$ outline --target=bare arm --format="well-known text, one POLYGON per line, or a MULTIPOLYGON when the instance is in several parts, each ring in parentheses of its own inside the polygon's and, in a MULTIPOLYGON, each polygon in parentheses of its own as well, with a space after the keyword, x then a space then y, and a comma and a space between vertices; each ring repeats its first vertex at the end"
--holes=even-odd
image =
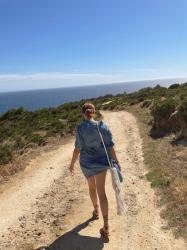
POLYGON ((80 149, 78 148, 74 148, 74 149, 71 161, 69 169, 72 174, 74 171, 74 165, 80 153, 80 149))

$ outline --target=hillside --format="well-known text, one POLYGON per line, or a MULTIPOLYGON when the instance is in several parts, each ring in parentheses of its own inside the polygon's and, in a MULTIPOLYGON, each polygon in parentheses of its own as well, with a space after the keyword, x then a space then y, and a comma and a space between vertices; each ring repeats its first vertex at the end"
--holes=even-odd
MULTIPOLYGON (((0 165, 7 164, 13 160, 15 154, 23 154, 26 149, 47 144, 49 140, 49 138, 58 136, 62 137, 68 134, 74 133, 75 126, 80 122, 82 118, 80 112, 81 105, 87 100, 80 100, 82 101, 68 103, 61 105, 56 108, 47 108, 32 112, 28 111, 23 108, 15 109, 10 110, 0 117, 0 165)), ((186 126, 187 122, 187 83, 181 84, 183 85, 175 84, 171 85, 168 89, 158 85, 153 88, 145 88, 131 94, 108 95, 94 99, 90 99, 96 106, 98 110, 121 110, 126 109, 136 104, 140 104, 140 108, 149 108, 150 111, 153 118, 152 123, 151 136, 156 137, 163 136, 172 132, 177 133, 177 139, 187 139, 187 130, 186 126)), ((101 113, 97 112, 97 117, 99 117, 101 113)))

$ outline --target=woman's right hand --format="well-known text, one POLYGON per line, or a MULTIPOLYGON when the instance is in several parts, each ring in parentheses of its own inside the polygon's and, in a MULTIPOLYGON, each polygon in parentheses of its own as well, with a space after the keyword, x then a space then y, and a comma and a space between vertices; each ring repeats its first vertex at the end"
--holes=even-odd
POLYGON ((74 149, 71 161, 69 168, 70 173, 73 175, 74 175, 74 164, 76 161, 76 160, 80 153, 80 149, 78 148, 74 148, 74 149))

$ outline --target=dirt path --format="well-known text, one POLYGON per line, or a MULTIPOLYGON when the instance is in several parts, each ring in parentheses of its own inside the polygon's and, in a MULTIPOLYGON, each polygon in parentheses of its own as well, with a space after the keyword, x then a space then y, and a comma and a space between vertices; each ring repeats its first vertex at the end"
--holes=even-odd
POLYGON ((76 165, 76 174, 74 178, 69 175, 67 167, 72 153, 74 138, 69 142, 58 149, 49 153, 44 153, 36 159, 31 162, 24 172, 10 182, 4 187, 5 191, 0 194, 0 249, 17 249, 36 249, 37 247, 46 246, 51 250, 98 250, 102 249, 115 250, 180 250, 186 250, 184 241, 175 239, 170 231, 164 231, 162 228, 164 224, 159 215, 159 210, 157 207, 154 192, 145 178, 146 169, 143 164, 142 147, 142 142, 138 130, 135 118, 129 113, 124 111, 116 112, 103 111, 104 119, 112 131, 118 157, 121 163, 123 171, 125 174, 125 182, 123 186, 123 195, 128 208, 126 215, 120 217, 116 215, 115 199, 110 180, 110 175, 108 172, 107 181, 107 192, 109 200, 110 223, 111 233, 110 242, 105 244, 99 237, 99 229, 102 225, 102 220, 88 222, 92 209, 87 190, 86 182, 79 168, 78 163, 76 165))

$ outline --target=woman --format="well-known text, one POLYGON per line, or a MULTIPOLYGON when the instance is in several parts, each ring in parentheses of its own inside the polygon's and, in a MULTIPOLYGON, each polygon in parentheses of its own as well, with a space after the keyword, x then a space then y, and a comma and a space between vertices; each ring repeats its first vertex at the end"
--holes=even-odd
MULTIPOLYGON (((98 132, 97 125, 97 121, 94 120, 95 112, 95 106, 91 103, 85 103, 82 107, 82 113, 84 120, 77 126, 76 131, 76 135, 75 146, 72 157, 71 163, 69 169, 73 175, 74 169, 74 165, 80 153, 80 161, 79 159, 81 169, 88 183, 89 190, 89 194, 94 208, 93 213, 93 218, 98 220, 99 216, 99 210, 97 194, 98 194, 100 205, 104 223, 103 227, 100 230, 101 235, 108 237, 109 236, 108 213, 108 202, 107 197, 105 191, 105 182, 107 170, 109 167, 106 154, 98 132)), ((110 159, 113 158, 117 163, 118 161, 114 148, 114 143, 112 140, 112 136, 111 132, 104 122, 102 120, 99 124, 99 129, 103 137, 108 154, 110 159)))

